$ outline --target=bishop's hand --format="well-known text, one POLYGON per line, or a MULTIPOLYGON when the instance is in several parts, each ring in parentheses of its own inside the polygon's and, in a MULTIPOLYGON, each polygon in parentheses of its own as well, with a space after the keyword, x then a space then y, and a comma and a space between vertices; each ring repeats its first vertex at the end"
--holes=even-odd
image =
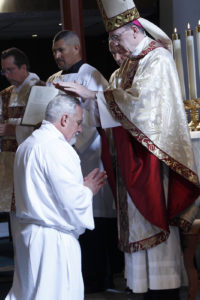
POLYGON ((87 99, 95 99, 96 95, 96 92, 90 90, 84 86, 80 84, 75 81, 73 82, 53 82, 54 86, 59 89, 67 93, 68 94, 82 98, 83 101, 87 99))

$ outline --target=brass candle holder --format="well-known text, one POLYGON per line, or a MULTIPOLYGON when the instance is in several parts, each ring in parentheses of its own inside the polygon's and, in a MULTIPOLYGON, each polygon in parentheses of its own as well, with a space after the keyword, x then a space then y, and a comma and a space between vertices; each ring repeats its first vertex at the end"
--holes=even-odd
POLYGON ((190 100, 185 100, 184 103, 185 108, 186 112, 187 115, 190 116, 191 120, 188 125, 191 132, 192 131, 200 131, 200 123, 199 110, 198 110, 200 107, 200 98, 196 98, 198 99, 190 100))

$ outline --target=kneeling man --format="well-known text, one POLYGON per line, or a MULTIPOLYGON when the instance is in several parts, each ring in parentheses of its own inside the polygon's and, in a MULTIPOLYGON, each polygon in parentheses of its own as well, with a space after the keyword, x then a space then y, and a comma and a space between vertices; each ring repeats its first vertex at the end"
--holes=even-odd
POLYGON ((70 143, 82 129, 82 110, 78 99, 65 95, 59 95, 50 102, 47 108, 45 119, 40 128, 34 131, 19 147, 16 153, 14 168, 14 178, 16 201, 16 225, 14 229, 16 234, 15 257, 15 269, 13 285, 5 300, 67 300, 81 300, 85 297, 81 270, 81 256, 79 244, 77 239, 88 227, 91 231, 94 227, 92 208, 92 198, 104 184, 106 179, 106 174, 95 169, 87 177, 83 178, 80 165, 80 159, 70 143))

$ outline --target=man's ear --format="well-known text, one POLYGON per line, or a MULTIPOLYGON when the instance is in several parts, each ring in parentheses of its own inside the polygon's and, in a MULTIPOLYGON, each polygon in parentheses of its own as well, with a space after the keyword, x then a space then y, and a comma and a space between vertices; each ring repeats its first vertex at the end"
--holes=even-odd
POLYGON ((64 127, 68 124, 69 118, 67 114, 64 114, 61 118, 60 123, 62 127, 64 127))
POLYGON ((79 54, 80 52, 80 46, 77 44, 76 44, 72 47, 74 47, 74 51, 79 54))
POLYGON ((22 64, 20 68, 20 69, 24 69, 22 70, 27 71, 27 67, 26 64, 22 64))

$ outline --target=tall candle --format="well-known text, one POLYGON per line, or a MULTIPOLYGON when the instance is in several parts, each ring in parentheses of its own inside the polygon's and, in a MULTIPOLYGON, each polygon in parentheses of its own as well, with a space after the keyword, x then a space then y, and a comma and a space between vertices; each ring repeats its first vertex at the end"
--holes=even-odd
POLYGON ((200 19, 198 22, 198 26, 196 28, 196 35, 197 49, 198 64, 199 74, 199 79, 200 77, 200 19))
POLYGON ((186 44, 187 62, 188 75, 189 93, 189 99, 196 99, 197 97, 196 78, 195 60, 194 55, 194 41, 193 32, 190 28, 190 24, 188 22, 188 26, 186 32, 186 44))
POLYGON ((183 65, 181 49, 181 42, 180 37, 177 32, 177 30, 178 29, 174 28, 174 33, 172 34, 173 50, 174 59, 176 64, 177 69, 180 82, 182 95, 183 100, 187 99, 186 98, 185 88, 184 77, 183 65))

